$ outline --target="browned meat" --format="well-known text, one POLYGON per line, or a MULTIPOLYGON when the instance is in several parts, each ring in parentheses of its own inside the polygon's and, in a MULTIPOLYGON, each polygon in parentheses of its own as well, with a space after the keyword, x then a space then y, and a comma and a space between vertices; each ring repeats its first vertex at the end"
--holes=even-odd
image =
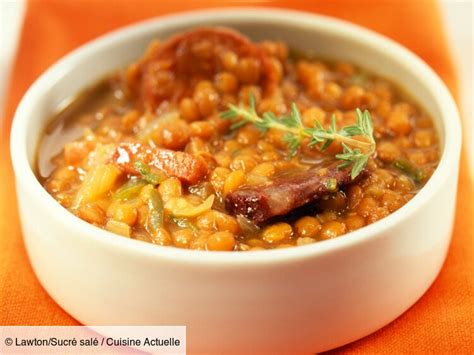
MULTIPOLYGON (((308 170, 279 177, 272 181, 262 186, 242 187, 229 194, 226 198, 226 207, 228 212, 234 215, 241 215, 247 218, 256 224, 259 225, 274 217, 286 215, 291 211, 308 203, 316 200, 327 193, 333 192, 348 184, 352 183, 350 173, 351 168, 341 169, 336 168, 339 163, 335 163, 323 168, 315 168, 308 170)), ((364 171, 359 176, 366 175, 368 171, 364 171)))
POLYGON ((213 28, 201 28, 172 37, 154 50, 140 64, 139 77, 135 78, 141 93, 141 99, 145 107, 154 109, 164 100, 175 101, 191 93, 197 78, 201 79, 213 80, 215 74, 222 70, 221 57, 224 52, 232 52, 239 58, 256 58, 260 64, 262 71, 260 83, 263 87, 268 87, 276 81, 277 77, 267 55, 256 45, 239 33, 231 29, 220 27, 213 28))
POLYGON ((169 176, 176 177, 186 184, 191 185, 195 184, 201 181, 207 173, 207 164, 200 158, 184 152, 149 147, 140 144, 122 143, 116 147, 112 160, 124 171, 129 174, 135 175, 139 175, 134 166, 135 161, 141 161, 150 166, 163 171, 169 176))

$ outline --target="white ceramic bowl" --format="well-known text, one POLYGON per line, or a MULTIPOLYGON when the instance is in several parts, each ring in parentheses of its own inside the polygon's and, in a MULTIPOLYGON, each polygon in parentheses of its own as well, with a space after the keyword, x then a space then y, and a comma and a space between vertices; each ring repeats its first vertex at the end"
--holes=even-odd
POLYGON ((187 325, 188 349, 192 351, 306 351, 319 352, 348 343, 371 333, 392 321, 417 301, 434 281, 444 261, 451 235, 456 194, 461 135, 458 113, 448 90, 432 70, 414 54, 386 38, 364 29, 339 20, 304 13, 269 9, 232 9, 195 12, 159 18, 111 33, 78 49, 54 65, 33 84, 19 105, 12 128, 11 151, 24 238, 32 265, 43 286, 60 306, 85 325, 152 325, 187 325), (382 220, 340 238, 302 247, 245 253, 204 252, 157 246, 117 236, 80 220, 60 206, 39 184, 32 169, 36 149, 47 120, 63 102, 109 72, 138 58, 153 37, 165 38, 174 33, 199 25, 224 25, 234 27, 256 40, 281 38, 293 48, 325 57, 351 61, 398 83, 433 116, 441 139, 442 153, 440 165, 418 195, 400 209, 382 220))

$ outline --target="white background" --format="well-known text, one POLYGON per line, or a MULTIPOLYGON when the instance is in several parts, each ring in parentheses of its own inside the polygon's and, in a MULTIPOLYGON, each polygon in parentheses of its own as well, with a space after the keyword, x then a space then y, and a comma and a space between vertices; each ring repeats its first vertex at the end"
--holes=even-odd
MULTIPOLYGON (((473 0, 442 0, 441 5, 443 18, 447 32, 452 53, 458 73, 461 96, 461 105, 460 109, 464 119, 464 133, 468 147, 469 161, 472 172, 474 168, 473 134, 474 130, 472 104, 474 92, 474 84, 472 67, 473 59, 473 0)), ((23 0, 0 0, 0 118, 3 112, 5 101, 5 93, 12 63, 15 53, 24 13, 25 5, 23 0)))

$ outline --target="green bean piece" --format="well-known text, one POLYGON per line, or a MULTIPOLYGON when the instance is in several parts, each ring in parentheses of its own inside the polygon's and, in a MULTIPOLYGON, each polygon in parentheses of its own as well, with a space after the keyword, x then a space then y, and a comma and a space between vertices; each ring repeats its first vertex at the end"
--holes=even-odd
POLYGON ((163 202, 160 195, 155 189, 150 191, 147 202, 149 213, 147 221, 150 231, 154 234, 158 232, 159 228, 163 227, 164 221, 164 213, 163 202))
POLYGON ((141 190, 145 185, 146 187, 146 183, 144 180, 140 179, 131 179, 133 180, 129 180, 118 189, 116 191, 113 195, 113 199, 116 200, 129 200, 134 198, 138 196, 141 190))
POLYGON ((403 159, 399 159, 399 160, 394 161, 393 166, 411 178, 417 183, 419 183, 425 179, 426 175, 422 169, 415 167, 412 163, 407 160, 403 159))
POLYGON ((179 227, 184 228, 188 228, 192 230, 194 232, 198 230, 196 226, 192 223, 190 222, 188 218, 177 217, 175 216, 170 216, 170 220, 179 227))
POLYGON ((134 166, 137 171, 141 175, 144 180, 151 184, 155 186, 159 184, 164 180, 166 179, 166 175, 159 171, 156 171, 152 172, 150 166, 141 161, 136 161, 134 165, 134 166))

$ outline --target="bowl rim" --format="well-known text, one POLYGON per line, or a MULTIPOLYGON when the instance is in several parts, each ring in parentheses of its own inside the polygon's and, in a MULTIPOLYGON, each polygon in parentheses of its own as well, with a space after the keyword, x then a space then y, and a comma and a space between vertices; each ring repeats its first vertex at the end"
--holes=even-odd
POLYGON ((327 16, 307 12, 267 7, 230 7, 188 11, 153 18, 120 28, 105 34, 77 48, 59 60, 45 71, 29 88, 18 106, 12 124, 10 142, 11 159, 15 175, 15 182, 43 204, 48 209, 52 219, 63 225, 76 230, 82 237, 111 248, 115 248, 122 253, 140 255, 140 257, 166 259, 182 263, 196 263, 203 265, 239 266, 289 262, 318 256, 351 248, 378 238, 383 238, 386 230, 405 221, 408 217, 425 206, 457 167, 459 160, 461 143, 461 131, 459 114, 451 94, 437 74, 419 57, 398 43, 378 33, 347 21, 327 16), (164 247, 120 236, 85 222, 60 205, 43 187, 38 180, 28 159, 26 138, 30 124, 33 120, 32 110, 40 102, 48 83, 61 80, 62 73, 72 68, 93 53, 106 47, 170 27, 185 25, 198 26, 214 18, 236 21, 243 23, 268 23, 283 22, 288 26, 309 28, 315 31, 319 30, 349 38, 353 41, 361 41, 389 54, 405 65, 409 64, 413 72, 428 86, 436 101, 440 102, 441 119, 444 132, 444 145, 439 163, 430 179, 412 199, 398 210, 390 214, 379 221, 346 234, 343 238, 337 238, 296 247, 258 251, 248 251, 243 253, 193 250, 170 247, 164 247))

